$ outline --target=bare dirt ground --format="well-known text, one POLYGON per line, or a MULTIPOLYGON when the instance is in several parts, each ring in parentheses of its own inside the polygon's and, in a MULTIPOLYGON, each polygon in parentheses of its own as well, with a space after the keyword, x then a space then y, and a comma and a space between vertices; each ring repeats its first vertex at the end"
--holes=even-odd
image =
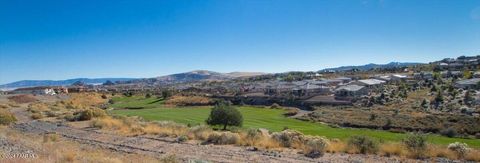
MULTIPOLYGON (((25 107, 19 106, 9 109, 16 115, 18 120, 15 124, 11 125, 8 129, 22 134, 37 135, 40 140, 43 135, 52 134, 59 135, 63 139, 85 145, 89 146, 89 148, 95 148, 121 154, 130 154, 146 156, 160 159, 169 156, 173 155, 181 162, 192 162, 201 160, 211 162, 296 162, 326 162, 328 163, 349 162, 429 162, 433 160, 425 160, 421 161, 395 157, 383 157, 375 155, 345 154, 335 154, 327 153, 322 157, 316 159, 312 159, 298 153, 298 150, 286 149, 282 151, 264 150, 254 150, 250 147, 243 147, 227 145, 203 145, 194 141, 189 141, 185 143, 177 143, 173 138, 146 136, 134 136, 130 137, 106 132, 87 127, 80 127, 73 125, 68 125, 64 122, 48 122, 29 119, 29 114, 25 107)), ((0 135, 0 151, 3 157, 10 153, 17 154, 19 153, 24 154, 36 155, 35 150, 31 148, 16 142, 12 142, 8 135, 0 135)), ((436 160, 433 162, 446 162, 441 160, 436 160)))

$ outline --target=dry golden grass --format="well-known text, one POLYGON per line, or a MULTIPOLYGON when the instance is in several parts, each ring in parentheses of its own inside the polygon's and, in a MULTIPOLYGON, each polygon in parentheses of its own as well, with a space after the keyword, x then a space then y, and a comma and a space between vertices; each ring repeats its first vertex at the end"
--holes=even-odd
POLYGON ((464 159, 468 161, 471 161, 480 162, 480 150, 473 150, 469 152, 468 152, 465 157, 464 159))
POLYGON ((101 94, 95 93, 75 93, 70 95, 71 97, 63 102, 68 108, 79 109, 85 109, 92 106, 98 106, 107 102, 107 99, 103 99, 101 94))
POLYGON ((379 153, 380 155, 388 157, 393 156, 405 156, 407 152, 405 148, 401 144, 397 143, 386 143, 381 145, 380 146, 379 153))
POLYGON ((347 144, 344 142, 337 140, 333 140, 335 141, 330 141, 330 143, 326 150, 326 152, 331 153, 345 153, 347 149, 347 144))
POLYGON ((46 111, 50 110, 49 109, 49 105, 45 103, 39 102, 34 102, 36 103, 32 103, 28 105, 28 111, 32 112, 33 113, 38 113, 46 111))
POLYGON ((209 98, 200 96, 173 96, 171 97, 165 101, 165 104, 168 105, 182 106, 201 105, 207 105, 212 104, 213 101, 209 98))
POLYGON ((427 154, 426 152, 427 157, 431 157, 433 158, 437 157, 448 158, 454 160, 458 159, 457 155, 452 151, 447 149, 446 147, 438 146, 429 145, 429 146, 427 150, 427 154))

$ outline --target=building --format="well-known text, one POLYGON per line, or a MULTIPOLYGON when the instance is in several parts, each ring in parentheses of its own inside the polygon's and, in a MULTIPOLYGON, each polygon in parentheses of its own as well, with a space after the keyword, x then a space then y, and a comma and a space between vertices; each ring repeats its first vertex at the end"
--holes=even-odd
POLYGON ((368 91, 366 87, 365 86, 361 86, 352 84, 351 85, 347 85, 343 86, 340 87, 335 90, 335 97, 341 99, 351 99, 360 97, 368 94, 368 91))
POLYGON ((364 86, 369 89, 371 90, 375 90, 383 87, 383 86, 386 82, 386 81, 375 79, 365 79, 363 80, 359 80, 352 83, 355 85, 364 86))
POLYGON ((12 91, 13 94, 25 94, 42 95, 53 95, 57 94, 53 88, 49 87, 30 87, 26 88, 19 88, 12 91))
POLYGON ((408 78, 406 77, 408 76, 399 74, 395 74, 390 76, 392 82, 393 81, 404 81, 408 78))
POLYGON ((457 88, 468 89, 479 89, 480 78, 471 78, 473 79, 462 80, 455 82, 455 85, 453 85, 457 88))

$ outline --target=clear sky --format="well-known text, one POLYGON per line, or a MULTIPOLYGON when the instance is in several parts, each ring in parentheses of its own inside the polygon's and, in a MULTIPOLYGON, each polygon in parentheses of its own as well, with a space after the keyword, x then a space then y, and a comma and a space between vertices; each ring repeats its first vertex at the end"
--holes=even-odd
POLYGON ((63 79, 79 77, 152 77, 175 73, 201 69, 223 72, 240 71, 282 72, 295 70, 308 71, 337 66, 373 63, 386 63, 392 61, 427 62, 449 57, 480 54, 480 0, 298 0, 212 0, 168 1, 154 0, 150 1, 124 0, 0 0, 0 84, 25 79, 63 79))

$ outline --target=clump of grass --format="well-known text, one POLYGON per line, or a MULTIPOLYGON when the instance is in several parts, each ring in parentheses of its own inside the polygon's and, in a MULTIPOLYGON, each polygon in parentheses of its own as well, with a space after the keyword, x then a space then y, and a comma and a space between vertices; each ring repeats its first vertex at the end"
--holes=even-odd
POLYGON ((214 131, 208 126, 204 125, 198 125, 200 126, 195 126, 189 129, 187 134, 190 139, 207 140, 209 135, 214 131))
POLYGON ((45 134, 43 137, 43 141, 44 143, 51 142, 57 142, 59 138, 59 135, 55 134, 45 134))
POLYGON ((361 135, 354 135, 356 136, 352 136, 348 141, 348 146, 357 152, 363 154, 373 154, 377 153, 378 149, 378 143, 371 138, 367 136, 361 135))
POLYGON ((0 125, 8 125, 12 123, 17 121, 16 117, 10 112, 5 110, 0 110, 0 125))
POLYGON ((238 144, 240 141, 240 137, 238 133, 224 132, 212 132, 209 136, 206 142, 219 145, 236 144, 238 144))
POLYGON ((332 139, 334 140, 331 140, 327 148, 326 147, 326 152, 331 153, 337 153, 346 152, 347 148, 347 144, 344 142, 337 139, 332 139))
POLYGON ((35 120, 44 118, 43 114, 39 113, 33 113, 31 116, 32 119, 36 119, 35 120))
POLYGON ((388 157, 393 156, 401 156, 405 155, 406 151, 404 147, 401 144, 397 143, 384 143, 386 144, 381 144, 379 149, 379 153, 380 155, 388 157))
POLYGON ((471 151, 467 153, 464 159, 468 161, 471 161, 480 162, 480 151, 478 150, 471 150, 471 151))

